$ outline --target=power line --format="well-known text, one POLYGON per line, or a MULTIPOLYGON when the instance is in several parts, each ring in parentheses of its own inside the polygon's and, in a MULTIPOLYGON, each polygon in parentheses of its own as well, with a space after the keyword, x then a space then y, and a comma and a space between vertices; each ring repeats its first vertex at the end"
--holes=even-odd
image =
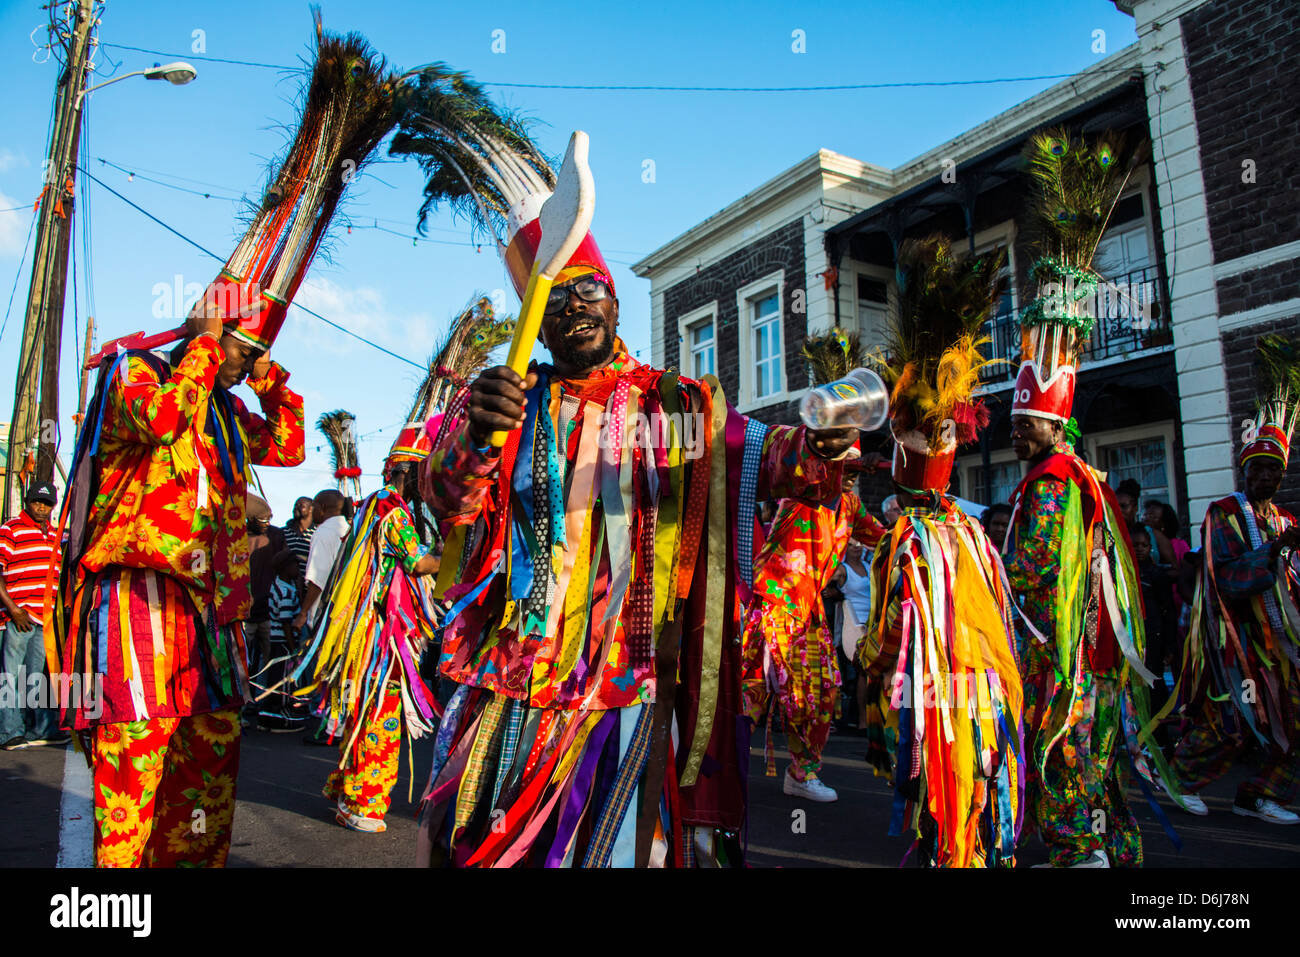
POLYGON ((222 196, 207 192, 173 184, 158 180, 124 167, 100 157, 96 157, 100 163, 128 174, 133 179, 137 177, 142 180, 171 189, 208 199, 215 199, 232 202, 240 202, 242 197, 236 196, 222 196))
MULTIPOLYGON (((779 93, 856 91, 878 89, 945 87, 1001 84, 1068 79, 1078 75, 1078 71, 1069 73, 969 79, 911 81, 887 81, 867 83, 790 86, 706 86, 639 84, 564 84, 477 80, 482 86, 597 92, 693 92, 716 93, 779 93)), ((105 43, 101 45, 166 57, 184 57, 188 59, 285 71, 303 70, 301 65, 297 66, 165 52, 132 46, 105 43)), ((1091 67, 1092 71, 1119 73, 1132 71, 1130 67, 1091 67)))
POLYGON ((289 71, 299 70, 303 69, 302 65, 292 65, 274 64, 214 57, 190 53, 170 53, 117 43, 101 43, 100 46, 145 53, 167 57, 183 57, 188 60, 195 60, 289 71))
MULTIPOLYGON (((223 257, 208 249, 171 226, 109 186, 87 171, 79 167, 80 171, 102 187, 135 209, 185 242, 219 262, 226 262, 223 257)), ((291 302, 290 305, 297 308, 336 329, 390 356, 424 371, 427 371, 425 366, 390 350, 358 334, 312 310, 296 302, 291 302)))

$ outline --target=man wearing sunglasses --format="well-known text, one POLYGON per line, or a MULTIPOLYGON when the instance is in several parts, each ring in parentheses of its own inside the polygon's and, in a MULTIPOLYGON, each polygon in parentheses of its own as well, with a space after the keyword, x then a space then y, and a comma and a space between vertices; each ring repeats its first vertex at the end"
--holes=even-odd
MULTIPOLYGON (((459 685, 439 734, 450 758, 435 764, 423 820, 420 859, 474 866, 686 866, 706 860, 740 864, 748 735, 740 692, 741 614, 752 590, 754 501, 794 496, 837 501, 843 467, 836 461, 857 439, 857 431, 762 426, 731 409, 713 376, 700 383, 635 361, 617 334, 619 303, 606 264, 589 235, 557 279, 545 307, 540 336, 551 361, 534 363, 525 378, 499 365, 472 382, 465 414, 425 463, 425 498, 450 528, 442 585, 453 602, 444 636, 441 673, 459 685), (706 440, 704 455, 687 456, 677 424, 688 420, 706 440), (496 431, 511 433, 503 450, 489 444, 496 431)), ((532 262, 506 253, 519 289, 532 262)))

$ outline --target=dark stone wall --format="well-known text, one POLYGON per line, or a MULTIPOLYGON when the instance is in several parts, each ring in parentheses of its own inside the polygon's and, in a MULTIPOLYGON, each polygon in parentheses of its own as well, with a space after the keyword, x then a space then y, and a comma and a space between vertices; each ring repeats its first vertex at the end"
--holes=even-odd
MULTIPOLYGON (((740 361, 737 290, 779 269, 784 269, 784 287, 781 292, 783 311, 782 335, 785 354, 784 372, 787 390, 793 391, 804 388, 808 383, 807 371, 799 350, 808 330, 806 312, 793 312, 794 290, 806 290, 803 222, 801 218, 758 238, 752 243, 666 289, 664 293, 664 327, 662 331, 665 365, 676 368, 679 364, 680 346, 677 322, 680 317, 717 299, 716 336, 716 360, 718 377, 729 400, 734 404, 739 394, 740 361)), ((761 421, 778 424, 797 423, 797 409, 792 402, 752 410, 751 415, 761 421)))
POLYGON ((1185 14, 1180 20, 1187 56, 1205 186, 1210 234, 1216 260, 1220 262, 1300 239, 1300 37, 1297 0, 1215 0, 1185 14), (1243 183, 1243 161, 1253 160, 1255 183, 1243 183))
POLYGON ((1300 294, 1300 257, 1286 262, 1274 264, 1228 277, 1216 282, 1220 316, 1226 316, 1261 306, 1294 298, 1300 294))
MULTIPOLYGON (((1241 448, 1242 421, 1254 417, 1258 383, 1256 342, 1260 335, 1279 333, 1294 337, 1300 333, 1300 315, 1285 318, 1225 332, 1222 336, 1226 378, 1228 383, 1230 426, 1233 439, 1232 455, 1234 463, 1241 448)), ((1300 457, 1293 453, 1281 488, 1274 501, 1294 514, 1300 513, 1300 457)), ((1224 489, 1222 494, 1226 495, 1237 489, 1224 489)), ((1300 442, 1300 433, 1292 439, 1300 442)))

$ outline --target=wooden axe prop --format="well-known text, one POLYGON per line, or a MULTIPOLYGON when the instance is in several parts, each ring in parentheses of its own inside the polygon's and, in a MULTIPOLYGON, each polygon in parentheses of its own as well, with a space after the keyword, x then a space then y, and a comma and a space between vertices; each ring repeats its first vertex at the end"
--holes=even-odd
MULTIPOLYGON (((540 329, 546 304, 555 279, 588 233, 594 210, 594 182, 588 163, 589 138, 584 131, 575 131, 572 135, 552 194, 543 204, 539 216, 541 231, 535 260, 524 294, 506 364, 521 377, 525 376, 540 329)), ((508 433, 499 430, 490 436, 490 445, 499 448, 504 446, 508 433)))
POLYGON ((85 360, 83 368, 89 370, 96 368, 107 358, 116 355, 119 349, 132 350, 150 350, 183 339, 187 333, 187 327, 182 325, 177 328, 147 336, 141 331, 111 340, 92 356, 85 360))

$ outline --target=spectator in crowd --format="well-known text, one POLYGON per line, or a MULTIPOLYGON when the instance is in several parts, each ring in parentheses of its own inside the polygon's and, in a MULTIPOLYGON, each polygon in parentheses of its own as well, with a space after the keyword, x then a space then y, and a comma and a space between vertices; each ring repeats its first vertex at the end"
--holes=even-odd
POLYGON ((351 511, 352 501, 336 489, 326 489, 317 494, 313 502, 313 521, 315 526, 304 575, 306 584, 301 609, 293 621, 294 630, 299 630, 314 623, 317 615, 317 605, 343 541, 349 533, 348 515, 351 511))
POLYGON ((50 686, 47 676, 42 625, 44 585, 52 568, 57 579, 60 556, 58 533, 49 520, 56 501, 56 490, 50 482, 32 485, 25 498, 25 508, 18 516, 0 526, 0 663, 0 748, 14 750, 32 746, 67 743, 71 735, 57 728, 55 707, 59 704, 48 697, 50 686), (29 690, 36 686, 32 676, 43 682, 44 706, 26 708, 29 690))
POLYGON ((300 576, 298 583, 300 598, 305 590, 305 581, 301 576, 305 573, 311 542, 315 527, 313 521, 313 499, 302 495, 295 501, 292 516, 283 527, 285 546, 297 556, 300 576))
MULTIPOLYGON (((1176 578, 1170 568, 1154 561, 1151 538, 1146 528, 1139 525, 1131 534, 1138 575, 1140 580, 1145 614, 1144 620, 1146 644, 1144 662, 1148 670, 1157 677, 1151 692, 1151 714, 1158 714, 1167 700, 1171 690, 1165 679, 1166 672, 1171 670, 1178 650, 1177 619, 1172 599, 1176 578)), ((1166 750, 1171 745, 1164 727, 1156 730, 1156 739, 1166 750)))
MULTIPOLYGON (((286 547, 275 555, 272 563, 274 574, 268 599, 269 640, 270 656, 263 688, 274 689, 283 682, 292 665, 291 659, 297 644, 293 621, 302 608, 298 584, 301 574, 297 555, 286 547)), ((305 705, 293 696, 289 687, 281 686, 263 699, 258 713, 259 729, 277 733, 301 730, 304 725, 305 705)))
POLYGON ((1121 481, 1115 492, 1118 505, 1121 516, 1131 531, 1138 525, 1138 512, 1141 487, 1137 481, 1130 477, 1121 481))
MULTIPOLYGON (((303 630, 314 624, 319 614, 319 599, 328 581, 336 558, 350 530, 349 518, 353 509, 352 500, 336 489, 327 489, 318 493, 313 500, 313 521, 315 525, 305 573, 305 589, 300 610, 291 623, 297 640, 303 637, 303 630)), ((323 720, 316 732, 305 735, 304 742, 328 747, 333 730, 323 720)))
POLYGON ((247 508, 247 524, 250 554, 250 590, 252 601, 246 632, 252 664, 250 674, 255 674, 265 667, 268 657, 270 638, 270 629, 268 600, 275 574, 273 566, 274 557, 287 546, 283 529, 271 525, 272 511, 266 500, 249 493, 247 508))
POLYGON ((856 663, 856 649, 870 612, 871 572, 871 551, 857 541, 851 539, 837 581, 843 597, 841 608, 842 621, 840 639, 841 648, 851 668, 856 709, 853 716, 853 726, 859 736, 865 736, 868 722, 868 680, 866 674, 856 663))
POLYGON ((1000 552, 1004 547, 1012 511, 1010 504, 998 503, 988 507, 980 517, 981 524, 986 534, 1000 552))
POLYGON ((898 496, 891 494, 882 501, 881 508, 881 512, 884 519, 884 525, 887 530, 892 529, 894 525, 902 515, 902 509, 898 502, 898 496))

